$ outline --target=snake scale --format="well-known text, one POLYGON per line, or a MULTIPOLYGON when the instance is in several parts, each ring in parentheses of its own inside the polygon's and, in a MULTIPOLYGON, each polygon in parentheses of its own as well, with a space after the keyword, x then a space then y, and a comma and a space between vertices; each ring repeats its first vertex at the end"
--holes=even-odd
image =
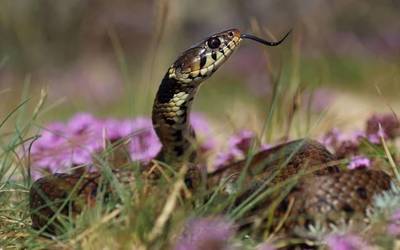
MULTIPOLYGON (((277 209, 277 216, 283 213, 288 213, 288 219, 284 226, 285 230, 292 234, 294 226, 305 226, 318 220, 324 223, 335 223, 343 219, 350 219, 359 215, 363 216, 371 203, 373 196, 389 188, 391 179, 384 171, 364 169, 352 170, 341 170, 334 161, 338 160, 321 143, 308 139, 302 139, 285 143, 260 152, 249 159, 225 166, 211 173, 206 174, 206 186, 210 189, 222 183, 226 186, 224 193, 233 192, 231 187, 245 170, 244 181, 245 191, 240 194, 237 201, 239 203, 265 184, 270 185, 279 184, 300 174, 305 173, 282 200, 277 209)), ((238 29, 231 29, 213 35, 185 51, 169 68, 160 85, 154 101, 152 116, 153 126, 162 144, 162 149, 156 160, 167 163, 177 170, 186 163, 193 167, 186 178, 191 188, 195 188, 195 183, 201 182, 202 171, 197 168, 197 154, 195 133, 188 121, 193 100, 202 82, 213 74, 231 55, 239 46, 243 39, 249 39, 270 46, 279 45, 289 34, 288 32, 279 42, 269 42, 250 34, 242 34, 238 29)), ((30 192, 30 208, 33 227, 38 229, 46 226, 46 231, 54 233, 54 214, 58 211, 65 215, 77 216, 86 206, 94 206, 97 202, 96 197, 101 177, 101 173, 76 173, 74 174, 55 174, 41 178, 32 185, 30 192), (66 202, 67 197, 74 197, 66 202)), ((250 221, 264 212, 271 204, 269 199, 265 199, 251 210, 248 217, 250 221)), ((133 180, 132 170, 116 169, 114 173, 117 179, 128 184, 133 180)), ((146 173, 152 166, 143 166, 142 172, 146 173)))

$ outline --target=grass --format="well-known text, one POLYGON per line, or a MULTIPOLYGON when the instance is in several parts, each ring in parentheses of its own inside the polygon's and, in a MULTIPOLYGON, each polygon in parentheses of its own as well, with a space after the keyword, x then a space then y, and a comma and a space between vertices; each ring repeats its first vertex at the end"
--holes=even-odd
MULTIPOLYGON (((232 205, 238 194, 222 195, 220 191, 222 184, 209 190, 202 190, 196 193, 190 193, 184 186, 183 178, 184 168, 177 172, 166 168, 167 173, 158 184, 152 187, 153 191, 149 194, 149 184, 142 179, 136 163, 129 164, 133 173, 139 177, 129 186, 119 183, 111 171, 112 166, 105 155, 113 153, 115 149, 111 148, 98 157, 103 175, 103 185, 97 196, 98 201, 95 207, 86 209, 78 218, 64 218, 62 225, 57 229, 62 233, 56 237, 31 228, 28 205, 28 194, 32 184, 29 171, 29 158, 21 158, 21 147, 26 147, 38 137, 38 132, 45 120, 64 119, 77 110, 86 109, 84 102, 73 100, 74 105, 59 105, 55 102, 48 103, 45 89, 39 93, 31 84, 28 76, 21 94, 17 105, 7 105, 7 112, 0 119, 0 249, 167 249, 173 246, 187 220, 191 218, 223 214, 228 218, 239 223, 247 213, 266 197, 277 197, 261 216, 272 220, 277 205, 296 183, 298 176, 278 185, 268 186, 272 179, 263 180, 263 184, 237 206, 232 205), (113 187, 114 192, 108 193, 107 185, 113 187), (102 202, 106 197, 108 202, 102 202)), ((398 74, 397 69, 386 69, 386 63, 354 61, 344 58, 311 59, 303 57, 295 46, 290 66, 285 64, 281 68, 268 65, 264 72, 274 76, 272 94, 257 99, 249 92, 236 75, 218 75, 211 79, 203 88, 196 104, 197 108, 210 114, 220 121, 222 111, 232 121, 221 123, 215 133, 227 130, 237 130, 236 118, 228 113, 237 102, 250 103, 254 106, 243 104, 245 112, 239 112, 242 119, 242 123, 252 128, 256 128, 259 135, 258 141, 276 142, 284 138, 313 135, 322 123, 335 124, 335 120, 326 120, 323 114, 313 114, 305 107, 298 104, 296 98, 304 85, 316 85, 323 81, 333 82, 335 86, 346 84, 357 90, 365 82, 380 81, 380 76, 388 73, 382 84, 386 90, 394 88, 391 82, 398 74), (261 117, 255 125, 245 119, 251 115, 261 117), (308 125, 303 125, 306 116, 308 125)), ((134 78, 125 56, 124 49, 116 34, 110 26, 109 35, 124 83, 125 96, 114 105, 98 113, 131 116, 149 112, 152 99, 153 86, 144 84, 138 86, 131 83, 141 78, 146 83, 151 82, 158 71, 156 66, 157 56, 165 31, 165 20, 168 10, 168 1, 160 1, 155 33, 142 75, 134 78), (139 96, 134 93, 146 93, 139 96)), ((381 224, 387 221, 394 210, 400 207, 400 201, 397 201, 398 191, 395 185, 392 191, 385 194, 377 202, 376 211, 372 214, 373 224, 364 235, 378 230, 374 243, 387 247, 395 245, 397 240, 382 233, 381 224), (392 207, 384 206, 392 201, 392 207)), ((260 243, 267 240, 283 246, 290 241, 275 241, 275 235, 269 230, 263 230, 260 224, 254 227, 237 233, 232 241, 242 249, 253 249, 260 243)), ((392 143, 383 141, 384 148, 378 148, 366 142, 364 151, 382 160, 384 166, 391 167, 397 172, 395 158, 398 154, 398 150, 392 143)), ((248 161, 252 158, 256 150, 257 140, 248 153, 248 161)), ((7 57, 0 58, 0 69, 7 64, 7 57)), ((237 184, 239 188, 245 178, 245 171, 241 179, 237 184)), ((9 90, 0 90, 0 97, 5 95, 9 90)), ((322 230, 317 230, 312 234, 320 236, 322 230)), ((272 223, 265 226, 274 231, 272 223)), ((265 54, 268 60, 275 55, 265 54)), ((292 156, 288 156, 285 160, 289 161, 292 156)))
MULTIPOLYGON (((97 196, 98 201, 95 207, 84 210, 82 214, 76 218, 65 218, 58 229, 61 234, 55 237, 40 230, 36 231, 31 228, 28 205, 28 193, 32 183, 29 172, 29 159, 21 158, 19 153, 22 145, 26 146, 37 137, 38 119, 46 108, 46 92, 43 91, 33 108, 28 108, 34 99, 23 93, 20 103, 7 114, 0 123, 2 128, 6 124, 14 124, 14 131, 0 136, 2 151, 0 157, 1 170, 0 177, 0 246, 7 249, 102 249, 106 247, 114 249, 166 249, 172 247, 188 218, 201 217, 224 213, 226 217, 234 221, 240 222, 250 210, 267 197, 277 197, 266 210, 262 217, 272 219, 277 205, 296 183, 298 176, 278 185, 268 186, 273 177, 269 178, 238 206, 232 206, 238 194, 223 195, 219 192, 220 186, 193 194, 186 190, 183 181, 184 167, 178 172, 166 168, 167 176, 152 188, 154 192, 148 193, 149 185, 141 179, 137 164, 131 164, 132 172, 139 177, 135 182, 127 186, 119 183, 110 170, 112 166, 106 158, 116 149, 110 148, 98 157, 105 184, 97 196), (105 183, 109 183, 114 191, 110 195, 105 183), (107 193, 107 202, 102 202, 107 193), (187 195, 181 196, 182 192, 187 195)), ((294 106, 282 104, 291 96, 288 92, 284 91, 287 86, 282 86, 282 81, 278 81, 268 107, 260 136, 264 135, 271 140, 282 125, 288 123, 292 118, 280 114, 294 106)), ((274 237, 274 226, 268 223, 265 230, 258 226, 237 233, 233 241, 243 249, 252 249, 260 242, 266 240, 273 241, 274 237)), ((383 141, 384 149, 377 148, 367 143, 365 147, 370 154, 382 159, 397 171, 393 157, 388 157, 395 149, 383 141)), ((373 219, 382 216, 386 219, 390 212, 381 212, 389 208, 382 206, 374 215, 373 219)), ((394 240, 379 233, 384 245, 392 245, 394 240)), ((302 115, 307 109, 293 109, 290 115, 302 115)), ((248 155, 248 160, 252 157, 256 149, 255 142, 248 155)), ((276 246, 288 244, 292 241, 275 241, 276 246)), ((386 201, 381 199, 380 203, 387 203, 390 199, 386 197, 386 201)), ((396 194, 387 193, 386 196, 397 195, 396 191, 392 191, 396 194)), ((375 219, 377 224, 381 224, 383 220, 375 219)), ((28 81, 24 93, 28 93, 28 81)), ((296 122, 288 126, 291 131, 290 126, 297 126, 296 122)), ((293 157, 289 155, 285 160, 288 161, 293 157)), ((400 204, 394 203, 392 210, 400 204)), ((313 235, 322 234, 318 230, 313 235)), ((242 185, 239 178, 238 186, 242 185)))
MULTIPOLYGON (((14 131, 1 136, 2 153, 0 158, 1 166, 1 174, 0 197, 2 206, 0 211, 1 223, 0 246, 6 248, 53 249, 68 249, 72 248, 91 249, 97 249, 105 246, 122 249, 132 245, 137 249, 162 249, 172 246, 181 227, 187 218, 217 214, 228 209, 228 217, 239 218, 256 203, 251 196, 243 205, 243 208, 230 208, 235 197, 229 197, 221 196, 216 190, 210 193, 189 194, 191 198, 187 202, 179 195, 183 188, 182 174, 183 168, 180 173, 172 173, 172 178, 161 181, 154 189, 161 190, 168 190, 168 192, 154 192, 150 195, 147 194, 147 187, 139 177, 133 185, 134 193, 120 184, 110 172, 111 166, 102 157, 98 157, 102 164, 102 171, 106 182, 110 182, 115 191, 106 203, 98 202, 96 207, 84 211, 82 215, 74 220, 67 218, 58 229, 62 234, 56 238, 42 231, 31 230, 28 205, 28 193, 32 183, 30 179, 29 166, 29 159, 20 158, 21 146, 25 146, 34 141, 36 137, 38 119, 46 109, 45 102, 47 93, 43 91, 32 113, 27 112, 33 99, 23 94, 21 98, 21 103, 11 110, 1 122, 1 128, 6 124, 14 123, 14 131), (204 204, 205 197, 210 195, 214 197, 204 204), (191 203, 196 204, 195 209, 192 208, 191 203)), ((270 111, 270 117, 274 116, 275 99, 273 99, 270 111)), ((100 201, 105 194, 105 189, 97 195, 100 201)), ((27 81, 24 93, 28 93, 29 81, 27 81)), ((133 164, 132 168, 137 169, 137 165, 133 164)))

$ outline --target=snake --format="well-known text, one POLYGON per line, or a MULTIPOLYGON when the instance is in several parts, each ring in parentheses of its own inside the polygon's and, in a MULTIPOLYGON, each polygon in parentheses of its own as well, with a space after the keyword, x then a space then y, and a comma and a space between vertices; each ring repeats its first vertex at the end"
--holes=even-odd
MULTIPOLYGON (((239 47, 243 40, 251 40, 266 46, 277 46, 287 38, 290 32, 277 42, 271 42, 251 34, 242 33, 237 29, 230 29, 212 35, 184 51, 169 68, 162 79, 155 97, 152 112, 152 121, 154 129, 162 145, 162 149, 154 160, 167 164, 178 172, 183 166, 189 166, 185 179, 187 186, 192 189, 204 182, 209 190, 222 186, 221 192, 228 195, 238 193, 235 202, 238 206, 261 188, 272 187, 296 179, 296 183, 289 190, 282 185, 282 190, 276 193, 283 196, 277 206, 276 219, 285 214, 287 218, 282 230, 294 235, 294 228, 305 227, 317 221, 327 224, 337 223, 341 220, 348 220, 358 217, 364 218, 375 196, 390 188, 391 174, 381 170, 365 169, 348 170, 340 168, 337 157, 330 152, 319 142, 306 138, 287 142, 251 155, 247 159, 223 166, 214 171, 204 173, 204 169, 200 167, 195 132, 189 121, 193 101, 202 83, 216 72, 239 47), (242 189, 238 190, 238 181, 242 184, 242 189)), ((103 178, 101 172, 85 172, 83 173, 57 173, 43 177, 34 182, 30 189, 29 198, 29 207, 33 228, 44 230, 51 233, 56 233, 57 224, 56 213, 73 217, 79 214, 87 207, 94 207, 99 201, 96 197, 103 178)), ((248 224, 260 217, 272 206, 272 197, 263 200, 249 210, 242 224, 248 224)), ((125 184, 132 183, 137 176, 132 169, 112 169, 113 176, 119 181, 125 184)), ((141 178, 158 179, 160 174, 151 175, 149 170, 156 164, 154 161, 140 168, 141 178)), ((113 192, 112 186, 109 192, 113 192)))

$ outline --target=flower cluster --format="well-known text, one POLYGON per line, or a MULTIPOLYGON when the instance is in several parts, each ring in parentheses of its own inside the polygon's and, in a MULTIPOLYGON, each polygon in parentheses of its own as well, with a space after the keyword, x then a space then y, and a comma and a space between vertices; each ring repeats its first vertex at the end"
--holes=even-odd
POLYGON ((351 234, 339 235, 341 234, 331 234, 333 235, 329 235, 326 239, 326 242, 329 247, 330 250, 363 250, 372 249, 363 239, 358 236, 351 234))
MULTIPOLYGON (((57 122, 51 123, 42 129, 40 137, 32 143, 30 154, 32 174, 35 179, 41 176, 45 172, 67 172, 74 166, 83 165, 92 166, 95 162, 96 154, 103 152, 110 142, 124 141, 128 153, 131 160, 146 161, 153 159, 161 149, 161 145, 153 129, 150 118, 139 117, 134 119, 100 119, 86 113, 79 113, 65 123, 57 122)), ((321 142, 325 145, 339 157, 351 159, 347 168, 352 169, 363 167, 370 167, 375 160, 364 155, 365 151, 362 147, 364 141, 380 146, 383 140, 394 140, 400 135, 400 124, 394 115, 373 115, 367 122, 364 130, 346 134, 336 129, 331 130, 321 138, 321 142)), ((234 237, 236 229, 232 223, 221 218, 201 218, 191 220, 186 224, 184 232, 177 240, 175 249, 232 249, 230 239, 234 237)), ((258 141, 255 133, 248 130, 242 130, 230 137, 228 141, 226 150, 217 154, 213 166, 218 167, 245 158, 254 143, 258 141)), ((328 247, 335 250, 358 249, 368 249, 369 245, 358 236, 351 234, 330 234, 325 238, 325 242, 328 247)), ((199 136, 199 144, 201 152, 207 152, 217 149, 209 125, 202 116, 196 114, 191 117, 191 123, 194 129, 199 136)), ((385 232, 393 236, 400 236, 400 210, 392 210, 388 219, 388 224, 385 232)), ((258 246, 258 249, 274 249, 272 245, 265 243, 258 246)), ((271 145, 261 144, 260 149, 268 149, 271 145)))
POLYGON ((382 143, 382 139, 387 140, 392 140, 400 135, 400 123, 394 115, 390 114, 383 114, 379 115, 375 114, 368 119, 366 123, 366 127, 364 131, 357 131, 350 133, 343 133, 337 129, 333 129, 327 133, 322 137, 321 142, 332 151, 335 153, 338 158, 350 158, 349 168, 352 169, 360 167, 369 167, 371 164, 371 159, 364 155, 361 149, 362 142, 365 141, 374 144, 378 146, 382 143))
POLYGON ((349 165, 348 166, 349 169, 355 169, 364 167, 368 167, 367 168, 371 166, 371 161, 368 157, 364 156, 353 156, 350 161, 349 165))
MULTIPOLYGON (((228 146, 226 150, 218 154, 214 162, 214 166, 217 168, 226 164, 232 163, 238 160, 245 158, 249 150, 252 145, 253 141, 257 140, 256 134, 254 132, 247 130, 242 130, 232 136, 228 141, 228 146)), ((262 144, 260 149, 266 149, 270 147, 270 146, 266 144, 262 144)))
MULTIPOLYGON (((382 139, 389 140, 395 139, 400 133, 400 123, 395 116, 388 114, 384 114, 378 115, 376 114, 367 120, 365 130, 357 130, 350 133, 342 133, 339 129, 335 128, 323 135, 320 141, 339 158, 348 158, 350 161, 348 167, 352 169, 363 167, 370 167, 372 164, 372 160, 366 156, 361 148, 362 143, 364 140, 376 145, 380 145, 382 139)), ((242 130, 232 136, 228 141, 226 150, 219 152, 216 156, 213 166, 216 168, 229 164, 244 158, 247 154, 251 146, 253 141, 257 140, 256 134, 254 132, 247 130, 242 130)), ((270 148, 271 146, 267 144, 262 144, 260 148, 261 150, 270 148)))
MULTIPOLYGON (((41 172, 46 171, 51 173, 59 171, 64 172, 73 166, 92 164, 94 154, 101 152, 105 149, 106 143, 124 140, 128 141, 127 147, 131 160, 147 161, 155 157, 161 148, 160 143, 153 129, 151 119, 141 117, 123 120, 115 119, 99 119, 88 113, 81 113, 72 117, 67 123, 55 122, 43 128, 39 139, 34 142, 30 152, 31 156, 32 173, 35 178, 39 176, 41 172)), ((379 146, 382 138, 386 140, 395 139, 400 133, 400 124, 396 117, 390 114, 374 115, 367 121, 365 130, 353 132, 349 134, 343 133, 337 129, 331 130, 322 137, 321 142, 337 155, 338 158, 350 158, 349 169, 371 166, 371 159, 365 156, 360 149, 363 139, 379 146)), ((242 130, 235 134, 229 139, 226 150, 218 152, 212 165, 217 168, 236 161, 245 158, 252 144, 257 138, 254 132, 247 130, 242 130)), ((199 145, 202 152, 208 152, 215 148, 215 142, 212 137, 210 127, 204 118, 197 113, 191 116, 191 123, 201 140, 199 145)), ((271 146, 264 144, 259 148, 266 149, 271 146)))
MULTIPOLYGON (((99 119, 88 113, 78 113, 66 123, 55 122, 48 125, 42 129, 41 135, 37 140, 33 142, 30 152, 32 176, 35 179, 39 177, 45 172, 67 172, 71 167, 81 165, 91 165, 96 154, 101 152, 105 149, 108 142, 115 142, 121 140, 127 140, 127 150, 131 159, 139 161, 147 161, 155 157, 161 148, 161 145, 153 129, 150 118, 137 117, 139 118, 122 120, 114 119, 99 119)), ((191 118, 191 123, 194 128, 203 138, 203 143, 200 144, 201 149, 205 151, 211 149, 214 144, 207 123, 203 117, 195 114, 191 118)))
POLYGON ((400 236, 400 209, 397 209, 392 215, 390 219, 389 224, 387 230, 388 233, 393 236, 400 236))
POLYGON ((379 139, 382 137, 385 139, 393 139, 400 135, 400 122, 394 114, 375 114, 369 118, 367 122, 365 131, 366 135, 370 141, 374 143, 379 144, 381 140, 379 139))

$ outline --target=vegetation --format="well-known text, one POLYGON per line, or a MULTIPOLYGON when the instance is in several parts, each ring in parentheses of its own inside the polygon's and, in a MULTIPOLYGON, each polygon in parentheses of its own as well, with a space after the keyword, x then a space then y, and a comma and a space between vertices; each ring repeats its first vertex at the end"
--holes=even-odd
MULTIPOLYGON (((270 187, 251 197, 238 207, 231 207, 234 195, 227 197, 220 194, 218 185, 211 190, 191 193, 184 187, 182 173, 166 168, 169 176, 152 188, 162 191, 148 193, 148 184, 139 179, 129 187, 115 181, 109 170, 113 167, 110 158, 117 149, 106 143, 113 127, 121 140, 136 140, 141 147, 131 146, 129 151, 134 160, 129 166, 136 175, 139 162, 150 160, 157 152, 157 141, 151 131, 149 117, 153 96, 166 68, 182 49, 222 27, 237 25, 265 37, 272 34, 278 36, 290 28, 294 29, 291 40, 280 47, 266 50, 260 47, 243 45, 224 67, 203 86, 195 102, 195 108, 202 116, 197 127, 201 144, 205 149, 204 159, 210 170, 220 164, 251 156, 254 151, 291 139, 309 137, 319 140, 333 152, 344 158, 341 168, 378 167, 391 172, 394 180, 391 190, 376 198, 368 214, 370 225, 338 225, 331 233, 316 225, 303 231, 318 247, 336 249, 366 249, 376 247, 391 249, 398 247, 400 202, 398 180, 400 124, 397 117, 400 68, 396 20, 399 6, 392 2, 377 4, 372 1, 339 1, 335 4, 320 3, 318 10, 293 3, 278 4, 273 2, 259 5, 251 0, 245 7, 238 0, 227 3, 206 3, 214 9, 204 14, 199 10, 192 16, 194 2, 190 4, 171 1, 134 1, 120 1, 114 4, 99 0, 96 7, 83 1, 29 3, 23 4, 18 1, 0 2, 0 202, 0 249, 212 249, 271 249, 296 243, 302 243, 303 239, 279 239, 275 233, 259 232, 256 227, 240 231, 238 227, 245 212, 257 204, 259 197, 278 193, 277 186, 270 187), (57 237, 32 228, 29 210, 29 190, 34 179, 45 172, 71 171, 69 164, 90 166, 94 162, 115 190, 106 201, 86 210, 76 218, 66 218, 58 230, 62 233, 57 237), (70 149, 75 129, 84 125, 96 127, 94 138, 78 142, 84 149, 81 155, 72 155, 67 151, 57 151, 58 146, 70 149), (292 19, 284 18, 272 11, 267 14, 259 10, 272 9, 291 12, 292 19), (59 135, 55 131, 61 132, 61 140, 56 143, 45 136, 59 135), (220 19, 220 9, 228 9, 226 21, 220 19), (237 21, 228 13, 237 13, 244 21, 237 21), (149 14, 153 14, 152 22, 147 22, 149 14), (301 16, 302 11, 314 21, 301 16), (129 132, 121 132, 126 124, 129 132), (56 149, 49 155, 45 154, 51 149, 56 149)), ((107 191, 102 189, 98 196, 100 201, 107 191)), ((270 208, 265 217, 272 217, 274 209, 270 208)))

